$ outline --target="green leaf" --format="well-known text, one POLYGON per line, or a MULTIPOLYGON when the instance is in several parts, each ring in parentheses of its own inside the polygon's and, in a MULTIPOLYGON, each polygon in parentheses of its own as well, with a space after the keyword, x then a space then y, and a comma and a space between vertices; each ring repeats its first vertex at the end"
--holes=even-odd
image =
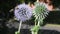
POLYGON ((40 29, 40 26, 37 25, 35 26, 31 29, 31 31, 36 32, 40 29))
POLYGON ((20 32, 16 31, 15 34, 20 34, 20 32))

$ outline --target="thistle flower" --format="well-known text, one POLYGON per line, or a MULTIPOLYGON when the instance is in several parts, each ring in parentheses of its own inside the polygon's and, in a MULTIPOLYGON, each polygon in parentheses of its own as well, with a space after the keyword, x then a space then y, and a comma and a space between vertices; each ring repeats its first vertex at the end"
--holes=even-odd
POLYGON ((47 17, 47 16, 49 12, 47 9, 47 7, 45 3, 41 2, 35 5, 35 9, 33 10, 33 14, 36 18, 35 22, 39 21, 37 22, 39 23, 40 22, 41 25, 42 23, 44 18, 47 17))
POLYGON ((20 22, 18 30, 15 34, 19 34, 20 32, 21 27, 22 23, 23 22, 30 19, 32 15, 32 10, 28 5, 24 4, 21 4, 16 7, 14 12, 15 16, 20 22))
POLYGON ((49 13, 47 9, 47 5, 46 7, 45 3, 42 2, 38 3, 40 2, 36 2, 35 7, 33 11, 33 14, 35 18, 35 25, 31 30, 32 32, 30 33, 34 34, 38 34, 38 32, 40 28, 40 26, 43 24, 43 20, 46 16, 47 18, 48 13, 49 13))
POLYGON ((16 18, 19 20, 23 21, 23 22, 30 19, 32 15, 32 10, 29 6, 25 4, 20 4, 22 5, 18 5, 17 8, 16 7, 14 13, 16 18))

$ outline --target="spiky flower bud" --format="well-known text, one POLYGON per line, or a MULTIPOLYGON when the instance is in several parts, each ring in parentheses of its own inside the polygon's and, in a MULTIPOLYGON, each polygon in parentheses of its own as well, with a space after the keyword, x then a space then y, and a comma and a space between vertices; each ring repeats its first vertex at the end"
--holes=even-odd
MULTIPOLYGON (((45 3, 41 2, 40 3, 36 2, 39 4, 36 4, 34 10, 33 9, 33 14, 35 17, 38 23, 39 25, 39 23, 42 24, 44 18, 47 17, 47 16, 49 12, 47 9, 47 7, 45 3)), ((35 20, 35 22, 36 22, 36 21, 35 20)))

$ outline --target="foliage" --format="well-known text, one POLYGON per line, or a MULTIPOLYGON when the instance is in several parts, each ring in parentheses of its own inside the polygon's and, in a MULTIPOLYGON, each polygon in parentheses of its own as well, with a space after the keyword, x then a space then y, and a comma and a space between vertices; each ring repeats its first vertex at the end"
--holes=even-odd
POLYGON ((17 31, 16 33, 15 31, 15 34, 19 34, 21 33, 17 31))

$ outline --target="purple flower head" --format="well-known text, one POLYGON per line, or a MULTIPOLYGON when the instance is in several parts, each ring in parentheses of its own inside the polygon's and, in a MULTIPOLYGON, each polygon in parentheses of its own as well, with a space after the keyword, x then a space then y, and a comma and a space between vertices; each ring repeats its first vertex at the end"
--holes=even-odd
POLYGON ((14 13, 16 18, 19 20, 23 21, 23 22, 30 19, 32 15, 32 10, 28 5, 24 4, 21 4, 17 6, 17 9, 16 7, 14 13))

